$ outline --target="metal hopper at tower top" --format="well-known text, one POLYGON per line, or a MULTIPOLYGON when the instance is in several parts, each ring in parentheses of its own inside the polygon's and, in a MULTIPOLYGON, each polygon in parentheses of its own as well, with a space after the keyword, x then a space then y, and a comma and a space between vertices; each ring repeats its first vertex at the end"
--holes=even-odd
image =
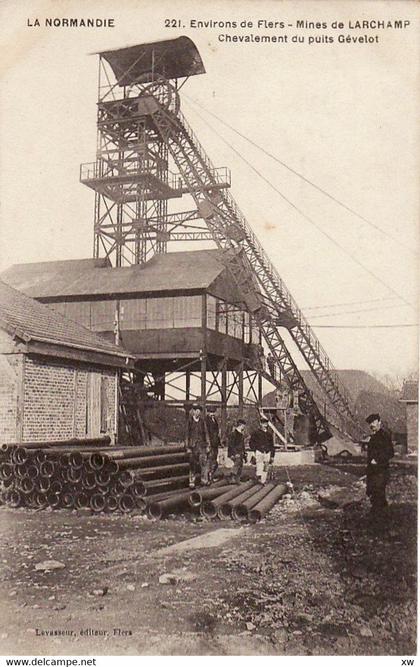
POLYGON ((95 228, 94 257, 106 256, 117 266, 145 263, 153 254, 166 252, 168 243, 173 241, 212 240, 220 250, 226 267, 240 295, 241 305, 257 322, 273 361, 264 376, 278 388, 286 386, 298 395, 300 410, 312 420, 315 441, 321 442, 330 437, 329 421, 342 431, 357 437, 360 431, 352 412, 348 395, 325 351, 230 193, 230 172, 225 168, 215 168, 180 111, 180 89, 188 77, 206 72, 198 50, 188 37, 167 40, 99 53, 98 117, 98 141, 96 162, 81 165, 80 180, 95 191, 95 228), (328 419, 319 409, 283 339, 282 331, 286 328, 327 400, 328 419), (179 210, 183 195, 189 195, 193 203, 191 210, 179 210))

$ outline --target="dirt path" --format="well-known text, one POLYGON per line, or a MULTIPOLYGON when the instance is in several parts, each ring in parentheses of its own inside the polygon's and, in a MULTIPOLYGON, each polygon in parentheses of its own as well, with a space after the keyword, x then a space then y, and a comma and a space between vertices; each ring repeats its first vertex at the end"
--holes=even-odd
POLYGON ((345 512, 324 509, 315 500, 318 487, 333 484, 350 485, 356 478, 350 474, 317 465, 293 470, 298 500, 280 503, 260 525, 242 526, 235 522, 207 522, 194 515, 174 517, 154 523, 141 516, 93 516, 77 512, 16 510, 0 507, 1 617, 0 640, 3 654, 161 654, 285 654, 289 655, 374 654, 410 655, 415 653, 415 587, 416 561, 415 480, 399 473, 394 475, 391 487, 393 502, 385 528, 381 532, 368 523, 366 504, 362 503, 345 512), (37 563, 52 559, 66 565, 64 569, 43 572, 34 570, 37 563), (169 583, 158 583, 163 574, 170 574, 169 583), (51 636, 55 630, 65 636, 51 636))

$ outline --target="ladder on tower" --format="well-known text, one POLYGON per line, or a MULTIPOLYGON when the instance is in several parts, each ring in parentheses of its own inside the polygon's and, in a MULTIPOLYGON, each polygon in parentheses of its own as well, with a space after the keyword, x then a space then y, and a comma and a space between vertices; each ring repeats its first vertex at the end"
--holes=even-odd
POLYGON ((331 436, 327 420, 320 411, 280 333, 280 327, 286 327, 321 388, 328 398, 333 412, 332 422, 338 429, 355 437, 360 436, 360 429, 353 416, 348 395, 326 353, 256 236, 227 189, 220 189, 214 177, 214 167, 180 111, 174 112, 163 107, 155 98, 153 105, 149 104, 149 110, 157 132, 165 142, 174 161, 190 193, 216 244, 223 253, 224 261, 238 288, 245 308, 254 318, 260 327, 265 341, 288 387, 299 392, 302 410, 314 418, 318 442, 323 442, 331 436))

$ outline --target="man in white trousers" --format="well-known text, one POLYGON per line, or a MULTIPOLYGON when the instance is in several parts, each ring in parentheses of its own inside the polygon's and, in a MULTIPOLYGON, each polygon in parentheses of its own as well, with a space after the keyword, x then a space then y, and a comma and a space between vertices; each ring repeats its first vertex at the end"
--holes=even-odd
POLYGON ((274 437, 272 432, 268 428, 268 419, 263 416, 260 419, 260 424, 258 429, 251 434, 250 443, 250 450, 254 452, 256 463, 256 477, 262 484, 266 483, 268 474, 269 466, 273 463, 275 451, 274 446, 274 437))

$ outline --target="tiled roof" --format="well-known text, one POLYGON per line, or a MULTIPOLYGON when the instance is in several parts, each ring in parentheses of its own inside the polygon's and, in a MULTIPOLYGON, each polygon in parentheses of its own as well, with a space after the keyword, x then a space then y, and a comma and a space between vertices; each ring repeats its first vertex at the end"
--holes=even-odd
POLYGON ((204 290, 223 272, 224 268, 220 258, 220 250, 200 250, 160 254, 156 255, 143 265, 113 268, 106 264, 96 264, 102 260, 73 260, 14 265, 1 274, 0 278, 10 285, 30 296, 39 299, 59 297, 146 293, 167 291, 204 290))
POLYGON ((86 328, 54 311, 47 306, 38 302, 6 284, 0 280, 0 328, 15 332, 17 336, 31 340, 121 357, 132 356, 122 348, 110 342, 86 328))

